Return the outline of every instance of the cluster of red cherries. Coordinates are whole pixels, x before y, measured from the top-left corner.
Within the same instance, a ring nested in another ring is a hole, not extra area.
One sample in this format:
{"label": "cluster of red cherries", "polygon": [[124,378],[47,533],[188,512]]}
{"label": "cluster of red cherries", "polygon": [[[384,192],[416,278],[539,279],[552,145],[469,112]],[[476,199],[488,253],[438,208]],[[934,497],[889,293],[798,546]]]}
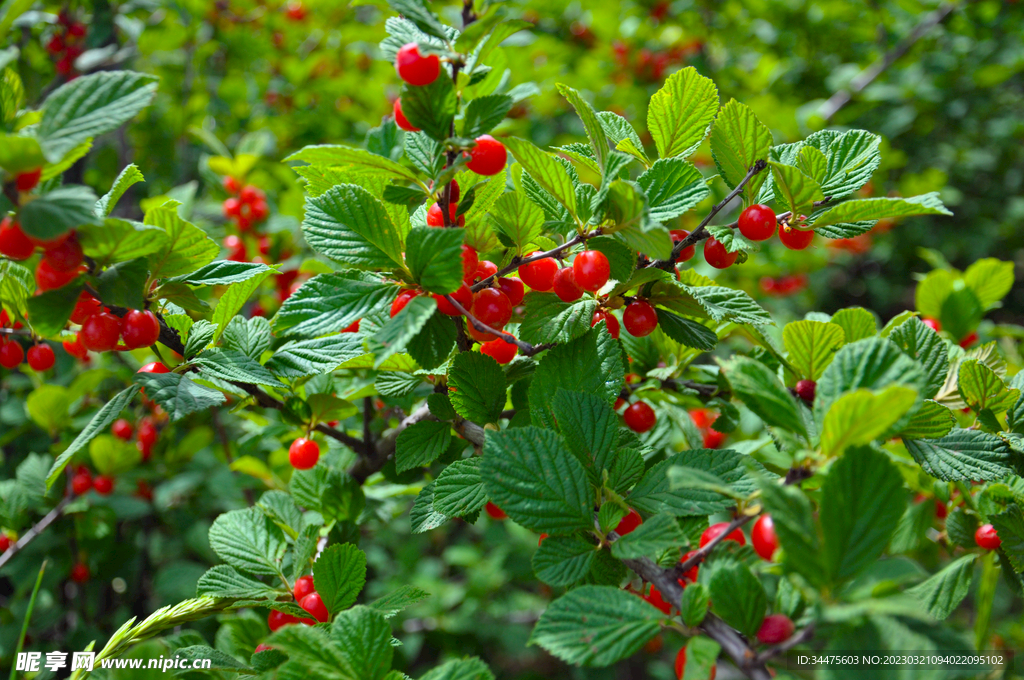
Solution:
{"label": "cluster of red cherries", "polygon": [[222,210],[225,217],[235,223],[241,232],[247,232],[267,219],[269,215],[269,208],[264,191],[254,185],[248,184],[244,186],[234,177],[226,176],[223,180],[223,187],[231,195],[222,203]]}
{"label": "cluster of red cherries", "polygon": [[56,29],[46,45],[46,50],[56,61],[55,68],[57,73],[67,77],[73,73],[75,60],[84,52],[84,45],[87,28],[85,24],[72,20],[66,11],[61,11],[58,16]]}
{"label": "cluster of red cherries", "polygon": [[[310,614],[314,618],[299,618],[285,612],[272,610],[269,615],[267,621],[270,631],[274,632],[284,626],[293,624],[314,625],[318,622],[328,622],[330,617],[329,612],[321,597],[315,590],[313,576],[307,575],[296,579],[293,589],[293,596],[301,608]],[[255,649],[256,653],[271,649],[270,645],[260,644]]]}
{"label": "cluster of red cherries", "polygon": [[[799,229],[791,225],[788,220],[784,220],[780,226],[774,213],[770,207],[760,204],[756,204],[748,207],[742,212],[738,220],[738,229],[743,236],[752,241],[759,242],[769,240],[778,231],[780,241],[790,250],[802,250],[807,248],[813,240],[814,231],[809,229]],[[704,258],[713,268],[724,269],[734,264],[739,254],[738,252],[728,252],[723,244],[711,236],[704,242]],[[678,258],[685,261],[688,257]],[[802,215],[800,220],[807,219]]]}

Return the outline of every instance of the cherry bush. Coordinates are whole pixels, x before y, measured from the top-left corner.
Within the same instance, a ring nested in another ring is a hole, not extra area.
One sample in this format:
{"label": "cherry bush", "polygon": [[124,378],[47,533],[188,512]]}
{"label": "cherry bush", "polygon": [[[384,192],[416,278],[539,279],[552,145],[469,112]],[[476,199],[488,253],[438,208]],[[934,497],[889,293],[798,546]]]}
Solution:
{"label": "cherry bush", "polygon": [[[159,546],[108,541],[118,522],[149,521],[150,502],[173,511],[180,497],[203,485],[210,493],[200,511],[181,512],[175,546],[200,545],[214,566],[195,576],[195,595],[156,610],[121,607],[125,624],[94,643],[99,659],[116,659],[155,635],[178,657],[213,659],[214,675],[399,680],[391,618],[434,595],[411,583],[371,598],[375,534],[407,512],[413,533],[431,532],[449,522],[505,521],[537,535],[532,572],[552,596],[528,640],[564,663],[603,668],[671,640],[676,677],[712,678],[720,662],[762,680],[795,649],[958,650],[987,648],[996,599],[1012,592],[1018,609],[1024,569],[1024,381],[1007,370],[1008,345],[979,342],[978,325],[1014,284],[1012,264],[983,258],[964,270],[936,269],[918,283],[914,309],[882,323],[863,307],[816,314],[780,326],[752,297],[695,271],[701,259],[716,270],[741,266],[777,238],[790,251],[866,233],[881,219],[950,214],[936,194],[865,199],[858,193],[881,164],[880,137],[864,130],[821,130],[796,143],[778,144],[748,105],[722,100],[714,83],[690,66],[673,72],[648,102],[646,146],[628,119],[594,107],[568,83],[556,89],[575,111],[586,139],[547,150],[522,137],[491,133],[534,90],[487,64],[498,45],[529,25],[494,8],[478,16],[469,3],[456,30],[416,0],[393,0],[380,53],[405,83],[388,119],[368,133],[365,146],[308,145],[284,159],[306,188],[300,239],[289,231],[273,197],[247,179],[258,157],[245,147],[206,160],[222,197],[224,249],[189,218],[195,190],[143,200],[141,221],[116,216],[115,208],[144,173],[128,164],[104,196],[61,178],[98,138],[141,114],[157,92],[155,78],[131,71],[104,71],[71,78],[32,107],[24,101],[15,48],[0,51],[0,160],[3,176],[0,276],[3,445],[11,473],[0,485],[1,566],[19,582],[21,618],[29,622],[50,553],[66,579],[82,587],[128,563],[136,577]],[[493,678],[481,658],[442,659],[419,678]],[[975,605],[974,639],[942,625],[971,591]],[[78,28],[62,19],[52,52],[67,60]],[[223,452],[186,471],[182,465],[216,438]],[[686,159],[707,143],[715,165],[710,176]],[[19,632],[4,657],[37,642]],[[282,268],[297,252],[307,255],[299,268]]]}

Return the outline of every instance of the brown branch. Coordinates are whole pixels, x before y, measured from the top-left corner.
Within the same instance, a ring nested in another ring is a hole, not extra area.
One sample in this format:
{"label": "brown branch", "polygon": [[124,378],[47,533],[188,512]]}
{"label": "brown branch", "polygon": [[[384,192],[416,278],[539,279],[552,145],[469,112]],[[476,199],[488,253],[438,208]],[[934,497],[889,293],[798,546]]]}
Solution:
{"label": "brown branch", "polygon": [[517,346],[525,356],[532,356],[556,345],[553,343],[545,343],[536,345],[523,341],[508,333],[493,328],[484,324],[477,319],[457,301],[449,295],[444,295],[445,299],[470,322],[477,331],[491,334]]}
{"label": "brown branch", "polygon": [[742,526],[754,517],[754,515],[742,515],[731,522],[725,530],[721,532],[686,560],[678,563],[670,570],[671,576],[677,579],[679,578],[693,567],[703,562],[715,547],[725,540],[733,531]]}
{"label": "brown branch", "polygon": [[36,538],[51,524],[62,514],[64,509],[72,499],[71,494],[66,494],[56,506],[52,509],[34,525],[29,529],[0,556],[0,569],[20,551]]}

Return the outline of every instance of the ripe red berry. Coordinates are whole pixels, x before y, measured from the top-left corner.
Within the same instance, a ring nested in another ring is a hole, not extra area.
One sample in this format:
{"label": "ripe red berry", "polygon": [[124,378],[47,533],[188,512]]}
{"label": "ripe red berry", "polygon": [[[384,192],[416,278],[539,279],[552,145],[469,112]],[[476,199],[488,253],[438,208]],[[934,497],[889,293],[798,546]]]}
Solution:
{"label": "ripe red berry", "polygon": [[273,649],[272,647],[264,643],[260,643],[254,650],[254,654],[256,654]]}
{"label": "ripe red berry", "polygon": [[[439,204],[435,203],[427,210],[426,222],[429,227],[440,227],[444,226],[443,214]],[[465,227],[465,216],[456,216],[458,206],[454,203],[449,203],[449,214],[451,222],[460,227]]]}
{"label": "ripe red berry", "polygon": [[155,314],[147,310],[132,310],[123,318],[121,334],[125,344],[130,349],[151,346],[157,341],[160,331],[160,324]]}
{"label": "ripe red berry", "polygon": [[74,340],[66,340],[61,343],[68,354],[82,361],[88,361],[88,350],[81,343],[77,333]]}
{"label": "ripe red berry", "polygon": [[90,577],[90,571],[87,565],[81,562],[77,562],[73,566],[70,573],[71,580],[77,583],[84,583],[88,581]]}
{"label": "ripe red berry", "polygon": [[151,448],[156,442],[158,438],[158,431],[151,419],[147,417],[140,420],[138,425],[137,434],[137,442],[146,448]]}
{"label": "ripe red berry", "polygon": [[975,540],[978,546],[987,550],[995,550],[999,548],[1001,544],[1001,540],[992,524],[984,524],[977,529],[975,533]]}
{"label": "ripe red berry", "polygon": [[300,602],[300,606],[314,617],[318,622],[327,622],[330,617],[328,610],[321,597],[318,593],[313,592],[303,598]]}
{"label": "ripe red berry", "polygon": [[795,629],[794,623],[788,617],[783,614],[773,614],[765,617],[757,633],[757,637],[760,642],[764,644],[778,644],[783,642],[791,637]]}
{"label": "ripe red berry", "polygon": [[4,533],[0,533],[0,553],[6,552],[10,548],[11,544],[11,539]]}
{"label": "ripe red berry", "polygon": [[222,180],[223,187],[229,194],[237,194],[240,190],[239,180],[232,176],[225,176]]}
{"label": "ripe red berry", "polygon": [[489,500],[485,506],[486,513],[492,518],[498,520],[503,520],[507,518],[507,514]]}
{"label": "ripe red berry", "polygon": [[618,411],[624,406],[628,403],[620,397],[617,397],[615,401],[613,406],[613,410]]}
{"label": "ripe red berry", "polygon": [[922,319],[922,323],[936,332],[941,332],[941,324],[939,320],[934,318],[927,317]]}
{"label": "ripe red berry", "polygon": [[802,250],[808,247],[813,240],[814,230],[800,230],[785,223],[779,230],[779,238],[786,247],[792,250]]}
{"label": "ripe red berry", "polygon": [[36,372],[40,372],[48,370],[54,366],[55,362],[55,354],[51,346],[47,344],[37,344],[30,348],[27,353],[27,358],[29,366]]}
{"label": "ripe red berry", "polygon": [[469,152],[470,159],[467,164],[468,169],[480,175],[489,176],[496,175],[504,170],[507,159],[507,152],[503,144],[489,135],[482,135],[475,140],[476,144]]}
{"label": "ripe red berry", "polygon": [[[698,563],[690,568],[690,569],[683,573],[682,579],[683,581],[696,582],[698,577],[699,569]],[[699,552],[696,550],[690,550],[680,559],[680,564],[684,563]]]}
{"label": "ripe red berry", "polygon": [[810,403],[814,401],[816,390],[816,383],[811,380],[799,380],[795,386],[795,390],[798,397],[804,401]]}
{"label": "ripe red berry", "polygon": [[467,320],[466,331],[469,336],[482,345],[495,340],[497,336],[491,333],[484,331],[477,331],[473,325]]}
{"label": "ripe red berry", "polygon": [[121,320],[106,311],[91,315],[82,325],[82,329],[79,333],[79,341],[89,350],[99,352],[109,351],[116,348],[121,331]]}
{"label": "ripe red berry", "polygon": [[261,222],[267,218],[269,214],[269,207],[266,201],[261,198],[253,202],[250,207],[250,212],[252,220],[257,223]]}
{"label": "ripe red berry", "polygon": [[574,272],[572,267],[565,267],[558,270],[554,275],[553,288],[556,295],[564,302],[572,302],[578,300],[583,296],[584,292],[583,288],[576,283]]}
{"label": "ripe red berry", "polygon": [[588,250],[577,255],[573,262],[573,271],[576,282],[585,290],[595,292],[606,284],[610,275],[610,264],[604,253],[596,250]]}
{"label": "ripe red berry", "polygon": [[310,574],[296,579],[293,589],[293,595],[296,601],[300,602],[307,596],[315,591],[314,584],[314,579]]}
{"label": "ripe red berry", "polygon": [[637,511],[631,508],[625,516],[620,521],[615,528],[615,532],[620,536],[626,535],[634,530],[643,523],[642,518]]}
{"label": "ripe red berry", "polygon": [[475,273],[475,278],[479,281],[483,281],[493,276],[497,273],[497,265],[490,261],[486,260],[479,261]]}
{"label": "ripe red berry", "polygon": [[93,314],[101,310],[102,306],[98,300],[90,294],[83,290],[70,317],[70,322],[81,325]]}
{"label": "ripe red berry", "polygon": [[265,199],[265,194],[262,190],[255,186],[250,184],[243,187],[240,192],[240,200],[246,204],[252,204]]}
{"label": "ripe red berry", "polygon": [[152,362],[145,365],[138,369],[137,373],[144,373],[164,374],[172,372],[171,370],[163,364],[159,362]]}
{"label": "ripe red berry", "polygon": [[24,351],[20,344],[13,340],[0,343],[0,366],[9,369],[13,369],[20,365],[24,359]]}
{"label": "ripe red berry", "polygon": [[112,477],[105,475],[98,475],[93,481],[93,488],[101,495],[108,495],[112,493],[114,486],[114,481]]}
{"label": "ripe red berry", "polygon": [[[684,676],[686,661],[686,650],[684,646],[677,654],[674,666],[675,672],[678,680],[682,680]],[[715,680],[717,671],[717,667],[713,665],[707,680]]]}
{"label": "ripe red berry", "polygon": [[[472,292],[466,283],[462,283],[459,289],[449,295],[465,309],[469,310],[473,303],[474,297]],[[461,316],[462,313],[455,308],[452,304],[448,302],[444,295],[434,294],[433,297],[437,301],[438,309],[444,314],[451,316]]]}
{"label": "ripe red berry", "polygon": [[72,231],[72,236],[68,238],[56,247],[48,249],[44,253],[43,258],[53,270],[64,272],[73,272],[82,264],[84,257],[83,252],[76,235]]}
{"label": "ripe red berry", "polygon": [[591,327],[596,326],[599,322],[604,321],[608,332],[613,338],[618,339],[620,335],[620,325],[618,320],[609,310],[603,309],[596,309],[592,318]]}
{"label": "ripe red berry", "polygon": [[298,622],[297,618],[281,611],[272,610],[268,616],[267,623],[270,630],[274,632],[286,625],[293,624]]}
{"label": "ripe red berry", "polygon": [[419,291],[409,289],[401,291],[393,302],[390,309],[390,316],[393,317],[397,315],[409,302],[412,299],[418,295]]}
{"label": "ripe red berry", "polygon": [[432,54],[424,56],[420,53],[419,46],[415,43],[408,43],[398,50],[396,57],[395,66],[398,74],[402,80],[411,85],[418,86],[424,86],[433,82],[438,76],[440,72],[440,62],[438,56]]}
{"label": "ripe red berry", "polygon": [[505,365],[511,362],[518,352],[518,346],[499,337],[495,339],[484,342],[481,346],[481,353],[493,357],[500,365]]}
{"label": "ripe red berry", "polygon": [[664,599],[659,590],[652,584],[648,595],[641,598],[646,601],[661,611],[665,614],[669,614],[672,608],[672,604]]}
{"label": "ripe red berry", "polygon": [[20,224],[6,216],[0,223],[0,254],[14,260],[25,260],[33,254],[35,246],[20,228]]}
{"label": "ripe red berry", "polygon": [[519,278],[499,277],[497,283],[498,288],[506,295],[513,307],[520,305],[524,297],[525,292],[523,283]]}
{"label": "ripe red berry", "polygon": [[72,490],[75,495],[82,495],[88,492],[92,487],[92,481],[91,474],[86,470],[81,470],[75,473],[72,478]]}
{"label": "ripe red berry", "polygon": [[362,319],[358,319],[341,331],[343,333],[351,333],[358,332],[360,328],[361,320]]}
{"label": "ripe red berry", "polygon": [[704,448],[715,449],[721,447],[725,440],[726,436],[725,434],[712,429],[707,429],[702,432]]}
{"label": "ripe red berry", "polygon": [[235,197],[230,197],[223,202],[222,207],[223,214],[227,218],[234,218],[241,215],[242,207],[242,203],[240,199]]}
{"label": "ripe red berry", "polygon": [[711,237],[705,241],[704,248],[704,257],[708,264],[718,269],[725,269],[732,265],[738,257],[738,252],[728,252],[723,244],[715,238]]}
{"label": "ripe red berry", "polygon": [[319,446],[315,441],[300,437],[293,441],[289,449],[289,461],[294,468],[302,470],[309,469],[315,466],[319,458],[320,452]]}
{"label": "ripe red berry", "polygon": [[777,224],[774,212],[767,206],[760,204],[748,206],[741,214],[738,220],[739,230],[744,237],[753,241],[764,241],[771,237],[775,232]]}
{"label": "ripe red berry", "polygon": [[963,348],[966,349],[972,345],[978,340],[978,336],[976,332],[972,332],[960,340],[958,344]]}
{"label": "ripe red berry", "polygon": [[125,419],[121,418],[114,422],[111,427],[111,431],[114,436],[125,441],[129,441],[132,437],[134,433],[134,427]]}
{"label": "ripe red berry", "polygon": [[38,184],[41,177],[41,167],[30,171],[20,173],[16,175],[15,182],[17,190],[21,192],[28,192],[35,188]]}
{"label": "ripe red berry", "polygon": [[476,293],[473,299],[471,314],[480,322],[492,328],[499,329],[503,328],[511,318],[513,310],[509,298],[500,290],[493,288],[486,288]]}
{"label": "ripe red berry", "polygon": [[[518,277],[534,291],[545,292],[552,290],[555,276],[559,269],[557,261],[552,258],[541,258],[541,259],[518,266]],[[531,256],[536,255],[536,251]]]}
{"label": "ripe red berry", "polygon": [[35,273],[35,280],[38,288],[42,291],[54,290],[65,286],[77,277],[79,272],[77,270],[65,271],[54,269],[46,259],[41,259],[36,268]]}
{"label": "ripe red berry", "polygon": [[652,333],[658,325],[657,313],[654,307],[644,300],[635,300],[627,305],[623,313],[623,324],[628,333],[635,337],[643,337]]}
{"label": "ripe red berry", "polygon": [[297,22],[303,21],[306,18],[307,12],[301,1],[297,0],[290,0],[286,6],[286,15],[289,20]]}
{"label": "ripe red berry", "polygon": [[[724,532],[729,526],[729,522],[723,522],[712,525],[702,533],[699,544],[702,549],[706,544]],[[738,527],[728,534],[724,540],[729,540],[734,541],[742,545],[746,544],[745,538],[741,530]]]}
{"label": "ripe red berry", "polygon": [[[693,258],[695,254],[695,245],[690,245],[683,249],[678,257],[677,261],[684,262]],[[679,229],[675,230],[671,230],[670,233],[674,244],[678,243],[690,235],[690,231]]]}
{"label": "ripe red berry", "polygon": [[420,129],[411,124],[405,116],[401,107],[401,99],[399,98],[395,100],[393,107],[393,116],[398,127],[403,130],[409,132],[419,132]]}
{"label": "ripe red berry", "polygon": [[765,560],[771,561],[774,553],[779,547],[778,541],[771,516],[767,514],[762,514],[756,521],[751,530],[751,539],[752,545],[756,553]]}
{"label": "ripe red berry", "polygon": [[646,402],[636,402],[627,407],[623,415],[626,425],[635,432],[639,433],[643,433],[648,431],[654,427],[656,420],[656,416],[654,411]]}
{"label": "ripe red berry", "polygon": [[478,252],[470,246],[464,244],[462,247],[463,279],[471,282],[479,264]]}

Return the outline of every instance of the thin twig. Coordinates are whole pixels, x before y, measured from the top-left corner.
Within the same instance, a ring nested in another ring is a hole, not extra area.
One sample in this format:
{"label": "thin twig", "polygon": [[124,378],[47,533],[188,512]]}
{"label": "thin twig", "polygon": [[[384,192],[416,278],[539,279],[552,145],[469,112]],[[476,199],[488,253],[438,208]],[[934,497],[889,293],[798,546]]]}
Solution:
{"label": "thin twig", "polygon": [[71,500],[73,496],[65,495],[57,505],[28,530],[0,556],[0,569],[16,554],[36,538],[51,524],[61,515],[64,509]]}
{"label": "thin twig", "polygon": [[703,562],[715,547],[725,540],[733,531],[742,526],[752,519],[754,515],[742,515],[731,522],[725,530],[721,532],[684,561],[677,563],[671,570],[671,575],[677,579],[687,572],[693,567]]}
{"label": "thin twig", "polygon": [[554,346],[554,343],[546,343],[535,345],[517,338],[511,334],[493,328],[481,322],[477,319],[457,301],[449,295],[444,295],[445,299],[458,311],[465,316],[477,331],[491,334],[508,342],[517,346],[525,356],[532,356],[538,353]]}

